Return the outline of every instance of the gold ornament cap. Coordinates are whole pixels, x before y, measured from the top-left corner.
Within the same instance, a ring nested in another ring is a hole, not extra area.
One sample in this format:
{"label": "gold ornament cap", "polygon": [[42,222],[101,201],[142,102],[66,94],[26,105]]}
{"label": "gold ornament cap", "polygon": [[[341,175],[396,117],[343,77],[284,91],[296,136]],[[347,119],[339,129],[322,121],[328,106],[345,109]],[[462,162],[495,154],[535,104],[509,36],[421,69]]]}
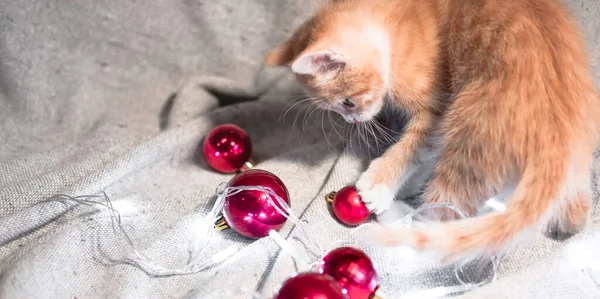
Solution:
{"label": "gold ornament cap", "polygon": [[370,299],[384,299],[384,296],[382,291],[380,287],[377,287],[377,288],[373,294],[368,298]]}
{"label": "gold ornament cap", "polygon": [[332,191],[334,192],[330,192],[326,197],[326,199],[328,203],[332,204],[334,200],[337,193],[338,192]]}
{"label": "gold ornament cap", "polygon": [[220,215],[216,218],[214,225],[214,228],[218,231],[222,231],[230,228],[222,214],[218,214]]}
{"label": "gold ornament cap", "polygon": [[245,162],[243,166],[239,169],[238,173],[244,172],[251,169],[255,167],[256,164],[255,163],[252,159],[249,159],[249,160]]}

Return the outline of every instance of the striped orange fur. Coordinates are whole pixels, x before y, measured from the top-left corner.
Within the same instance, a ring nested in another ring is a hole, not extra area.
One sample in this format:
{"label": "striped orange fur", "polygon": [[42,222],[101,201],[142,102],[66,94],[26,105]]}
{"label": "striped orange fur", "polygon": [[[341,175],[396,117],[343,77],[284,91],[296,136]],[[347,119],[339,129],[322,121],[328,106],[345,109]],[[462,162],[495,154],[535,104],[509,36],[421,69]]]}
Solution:
{"label": "striped orange fur", "polygon": [[385,212],[396,194],[403,189],[422,161],[419,152],[424,149],[433,149],[435,161],[430,178],[424,188],[423,200],[427,203],[451,203],[472,215],[484,201],[512,185],[514,189],[505,211],[457,221],[450,215],[440,214],[440,219],[451,220],[417,229],[380,229],[374,233],[384,245],[410,245],[417,249],[443,253],[444,260],[469,259],[498,252],[519,240],[519,236],[540,226],[549,227],[557,238],[576,234],[585,226],[591,206],[590,169],[599,135],[600,106],[580,30],[565,7],[555,0],[338,0],[328,2],[289,39],[270,53],[265,60],[271,66],[289,66],[309,93],[327,101],[321,107],[338,112],[349,122],[367,122],[379,113],[385,100],[405,111],[411,118],[402,136],[380,158],[374,159],[355,185],[369,208],[377,213]]}

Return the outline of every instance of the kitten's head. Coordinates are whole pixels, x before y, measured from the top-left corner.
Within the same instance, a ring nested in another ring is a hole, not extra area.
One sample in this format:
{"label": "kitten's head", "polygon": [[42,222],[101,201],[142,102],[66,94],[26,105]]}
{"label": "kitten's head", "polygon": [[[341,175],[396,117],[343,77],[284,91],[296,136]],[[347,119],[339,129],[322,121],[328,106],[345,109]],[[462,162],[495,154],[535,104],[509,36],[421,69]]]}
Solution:
{"label": "kitten's head", "polygon": [[358,23],[355,15],[332,14],[320,13],[302,25],[290,39],[270,52],[265,61],[269,66],[285,66],[290,67],[305,90],[314,100],[319,107],[339,113],[349,123],[362,122],[370,120],[380,111],[384,103],[384,98],[387,94],[389,71],[389,43],[385,34],[381,28]]}

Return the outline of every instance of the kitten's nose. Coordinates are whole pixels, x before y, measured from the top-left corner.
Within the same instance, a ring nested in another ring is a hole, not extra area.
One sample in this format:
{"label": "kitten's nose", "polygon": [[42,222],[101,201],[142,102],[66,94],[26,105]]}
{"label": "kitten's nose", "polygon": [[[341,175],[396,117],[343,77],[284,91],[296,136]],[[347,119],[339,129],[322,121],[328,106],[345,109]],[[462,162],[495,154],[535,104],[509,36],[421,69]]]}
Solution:
{"label": "kitten's nose", "polygon": [[358,122],[359,118],[360,117],[356,114],[351,114],[349,115],[344,115],[344,119],[349,123],[354,123]]}

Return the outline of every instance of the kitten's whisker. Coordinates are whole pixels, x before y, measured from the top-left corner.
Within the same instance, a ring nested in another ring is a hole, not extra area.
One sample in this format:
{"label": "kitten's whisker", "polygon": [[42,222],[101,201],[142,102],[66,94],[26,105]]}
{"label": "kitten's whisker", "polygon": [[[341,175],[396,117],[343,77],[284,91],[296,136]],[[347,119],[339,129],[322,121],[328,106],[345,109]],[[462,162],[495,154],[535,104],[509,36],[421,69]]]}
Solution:
{"label": "kitten's whisker", "polygon": [[[285,95],[281,94],[283,95],[265,95],[258,97],[261,99],[282,99],[294,98],[296,99],[301,97],[305,97],[307,95]],[[293,102],[294,99],[292,99]]]}
{"label": "kitten's whisker", "polygon": [[299,104],[300,104],[308,100],[308,97],[298,97],[293,99],[288,103],[285,106],[282,110],[279,121],[280,119],[292,109]]}
{"label": "kitten's whisker", "polygon": [[321,119],[322,131],[326,140],[328,144],[328,146],[332,147],[331,146],[331,144],[325,132],[324,125],[324,118],[325,110],[321,109],[322,115]]}
{"label": "kitten's whisker", "polygon": [[379,139],[373,128],[373,123],[371,119],[367,124],[370,132],[374,138],[375,142],[376,149],[379,151],[380,150],[379,143]]}
{"label": "kitten's whisker", "polygon": [[361,146],[361,141],[362,141],[361,139],[362,137],[360,133],[360,127],[358,126],[352,126],[356,128],[356,132],[359,149]]}
{"label": "kitten's whisker", "polygon": [[367,145],[367,151],[369,159],[372,159],[372,146],[373,146],[369,138],[369,133],[368,129],[366,125],[363,125],[363,130],[365,137]]}
{"label": "kitten's whisker", "polygon": [[305,106],[306,105],[302,105],[300,104],[306,103],[304,102],[310,101],[310,98],[306,98],[306,99],[299,100],[286,110],[285,111],[280,118],[280,120],[283,119],[284,126],[285,124],[285,119],[290,111],[295,107],[299,105],[300,105],[300,108],[297,112],[296,110],[296,115],[292,124],[292,131],[294,135],[295,133],[295,125],[298,115],[304,110]]}
{"label": "kitten's whisker", "polygon": [[368,123],[366,123],[362,126],[364,126],[364,131],[367,144],[368,156],[371,160],[372,156],[371,157],[372,150],[372,146],[371,142],[369,138],[369,133]]}
{"label": "kitten's whisker", "polygon": [[384,139],[383,141],[387,143],[393,143],[397,141],[393,138],[393,137],[383,130],[383,129],[380,124],[379,125],[376,121],[372,121],[372,124],[376,130],[380,133],[382,138]]}
{"label": "kitten's whisker", "polygon": [[327,109],[327,111],[328,117],[333,129],[342,140],[346,141],[346,139],[337,131],[336,126],[339,126],[339,124],[332,119],[331,114],[331,110]]}
{"label": "kitten's whisker", "polygon": [[360,141],[361,139],[364,144],[361,148],[365,149],[370,160],[369,144],[367,139],[363,131],[363,127],[360,123],[356,124],[357,130],[359,134],[360,137],[359,144],[360,147]]}
{"label": "kitten's whisker", "polygon": [[300,130],[301,128],[300,135],[303,136],[304,136],[305,131],[304,129],[304,125],[306,117],[310,114],[310,110],[311,110],[313,104],[311,102],[310,104],[306,106],[303,113],[302,120],[300,124]]}
{"label": "kitten's whisker", "polygon": [[320,100],[318,101],[313,102],[308,106],[313,109],[305,115],[303,119],[302,126],[302,135],[304,135],[307,122],[307,120],[310,120],[311,115],[319,108],[317,104]]}
{"label": "kitten's whisker", "polygon": [[387,127],[380,123],[377,119],[373,119],[375,123],[381,127],[383,129],[391,133],[398,135],[402,134],[401,133],[393,130]]}
{"label": "kitten's whisker", "polygon": [[385,131],[386,128],[382,125],[376,119],[372,119],[373,123],[373,124],[378,131],[380,132],[387,142],[394,143],[398,140],[394,137]]}
{"label": "kitten's whisker", "polygon": [[332,128],[338,135],[338,136],[342,137],[336,129],[336,127],[342,127],[336,122],[332,120],[331,114],[332,110],[330,109],[332,105],[329,103],[325,103],[325,106],[321,108],[325,111],[326,111],[328,118]]}
{"label": "kitten's whisker", "polygon": [[349,132],[350,144],[350,149],[353,154],[356,155],[356,152],[354,148],[354,140],[352,138],[354,130],[354,126],[351,125],[346,123],[344,126],[344,128],[348,127]]}
{"label": "kitten's whisker", "polygon": [[[286,110],[284,106],[284,111],[278,120],[279,121],[285,118],[290,111],[296,106],[308,101],[312,100],[312,98],[306,98],[301,100],[297,100],[300,98],[293,100],[290,104],[294,104],[287,109]],[[297,101],[298,102],[294,103],[293,102],[293,101]],[[285,119],[284,122],[285,124]]]}
{"label": "kitten's whisker", "polygon": [[[312,105],[308,104],[310,105],[303,105],[298,112],[295,117],[293,122],[292,127],[293,134],[297,134],[296,131],[296,123],[298,119],[298,118],[303,111],[307,111],[310,107]],[[306,100],[311,100],[314,98],[310,98]]]}

